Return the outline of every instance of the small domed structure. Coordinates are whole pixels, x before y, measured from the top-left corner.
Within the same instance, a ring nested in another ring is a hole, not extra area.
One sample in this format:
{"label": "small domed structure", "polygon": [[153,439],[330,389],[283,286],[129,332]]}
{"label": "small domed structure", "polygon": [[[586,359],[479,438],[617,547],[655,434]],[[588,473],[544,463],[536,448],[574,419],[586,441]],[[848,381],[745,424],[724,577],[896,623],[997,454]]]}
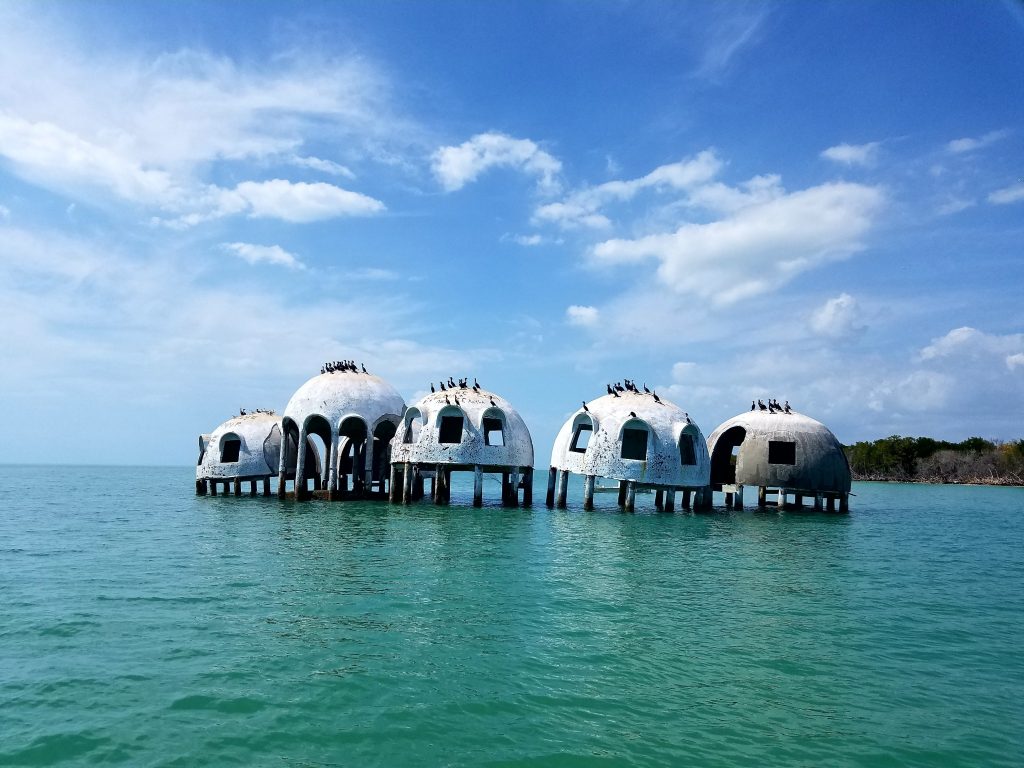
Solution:
{"label": "small domed structure", "polygon": [[[279,467],[278,495],[286,495],[286,480],[293,479],[297,500],[308,496],[308,479],[312,476],[315,491],[327,487],[327,495],[331,500],[348,496],[363,497],[383,492],[389,463],[388,446],[400,422],[404,406],[403,399],[393,386],[380,377],[358,370],[354,363],[311,378],[296,391],[286,406],[282,420],[283,446]],[[311,446],[300,455],[296,446],[305,445],[315,435],[323,445],[318,449]]]}
{"label": "small domed structure", "polygon": [[399,477],[402,486],[401,500],[406,503],[422,494],[422,478],[433,475],[433,496],[436,503],[446,503],[450,494],[450,476],[453,471],[474,471],[474,506],[482,505],[482,473],[502,473],[502,504],[516,507],[519,502],[519,488],[523,487],[523,503],[528,506],[532,501],[532,470],[534,455],[532,439],[525,423],[516,410],[501,396],[478,387],[470,387],[464,379],[462,384],[446,391],[431,393],[406,410],[399,430],[391,444],[392,474],[392,501],[398,501]]}
{"label": "small domed structure", "polygon": [[619,504],[629,510],[633,509],[636,488],[652,488],[657,490],[656,505],[659,509],[673,510],[676,489],[684,489],[684,504],[688,502],[690,489],[699,491],[697,505],[703,504],[704,490],[709,482],[710,465],[706,442],[699,428],[681,408],[656,394],[638,391],[634,388],[619,390],[587,403],[565,422],[553,445],[547,495],[548,506],[565,507],[569,472],[585,475],[584,509],[592,509],[596,477],[619,480]]}
{"label": "small domed structure", "polygon": [[263,480],[263,495],[269,495],[270,487],[269,478],[274,475],[279,465],[281,434],[277,416],[269,412],[258,412],[240,415],[226,421],[209,434],[200,436],[200,453],[196,470],[196,489],[198,494],[204,495],[208,486],[214,496],[217,492],[217,484],[222,483],[226,492],[228,483],[233,483],[236,495],[240,493],[241,482],[249,480],[251,493],[256,494],[256,480]]}
{"label": "small domed structure", "polygon": [[742,506],[742,490],[744,486],[756,486],[759,490],[758,504],[764,507],[769,489],[776,489],[779,507],[785,507],[787,493],[795,493],[797,506],[802,505],[804,494],[815,497],[815,509],[821,509],[824,500],[832,510],[838,498],[841,511],[846,511],[851,483],[851,471],[841,444],[825,425],[801,413],[770,409],[745,412],[726,421],[714,431],[708,441],[711,458],[711,482],[715,490],[721,490],[728,494],[735,494],[736,506]]}

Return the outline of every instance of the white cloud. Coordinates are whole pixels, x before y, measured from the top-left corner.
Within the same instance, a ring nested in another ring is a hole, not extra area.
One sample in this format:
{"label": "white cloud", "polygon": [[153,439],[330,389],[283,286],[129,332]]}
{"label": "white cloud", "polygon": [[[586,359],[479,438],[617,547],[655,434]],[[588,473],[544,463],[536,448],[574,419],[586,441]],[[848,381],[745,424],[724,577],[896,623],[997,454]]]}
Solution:
{"label": "white cloud", "polygon": [[828,300],[820,307],[813,312],[810,318],[811,329],[818,335],[835,339],[843,338],[856,334],[864,329],[860,322],[860,308],[855,298],[845,292],[836,297]]}
{"label": "white cloud", "polygon": [[283,266],[295,269],[303,269],[304,265],[296,256],[277,245],[266,246],[239,242],[223,243],[222,248],[251,264],[265,263]]}
{"label": "white cloud", "polygon": [[373,198],[324,183],[291,182],[280,179],[261,182],[245,182],[238,184],[234,191],[248,203],[250,216],[258,218],[277,218],[293,222],[307,222],[347,215],[366,215],[380,212],[385,209],[384,204]]}
{"label": "white cloud", "polygon": [[345,177],[351,180],[355,179],[355,174],[347,167],[333,161],[310,156],[305,157],[296,155],[289,157],[289,162],[293,165],[310,169],[333,175]]}
{"label": "white cloud", "polygon": [[713,178],[723,165],[714,152],[708,149],[691,158],[658,167],[646,175],[635,179],[610,181],[597,186],[576,191],[564,200],[538,207],[534,214],[534,221],[555,223],[565,228],[583,227],[597,229],[608,228],[611,224],[610,218],[599,212],[601,208],[611,203],[631,200],[643,190],[652,189],[658,191],[681,191],[695,188]]}
{"label": "white cloud", "polygon": [[954,197],[949,199],[937,208],[938,215],[951,215],[963,211],[976,205],[976,201]]}
{"label": "white cloud", "polygon": [[693,362],[677,362],[672,367],[671,372],[671,376],[674,383],[684,383],[690,379],[697,370],[697,364]]}
{"label": "white cloud", "polygon": [[521,235],[515,236],[514,241],[518,244],[523,246],[530,247],[541,245],[544,241],[544,238],[540,235],[535,233],[531,235]]}
{"label": "white cloud", "polygon": [[932,340],[932,343],[919,350],[918,359],[924,361],[956,357],[963,358],[985,356],[1003,357],[1024,350],[1024,334],[1012,334],[1002,335],[988,334],[971,327],[964,326],[951,330],[944,336]]}
{"label": "white cloud", "polygon": [[1008,204],[1024,200],[1024,181],[995,191],[988,195],[989,202],[995,204]]}
{"label": "white cloud", "polygon": [[585,327],[589,328],[594,327],[598,324],[600,318],[600,314],[598,309],[592,306],[571,305],[566,310],[566,316],[569,324],[580,327]]}
{"label": "white cloud", "polygon": [[1012,371],[1019,367],[1024,368],[1024,352],[1006,356],[1005,362],[1008,369]]}
{"label": "white cloud", "polygon": [[0,219],[4,220],[9,219],[11,214],[10,209],[0,203]]}
{"label": "white cloud", "polygon": [[718,305],[726,305],[782,286],[802,272],[849,255],[863,248],[862,238],[871,228],[885,198],[880,188],[848,183],[831,183],[803,190],[747,207],[729,217],[706,224],[686,223],[671,233],[651,235],[632,240],[612,239],[593,247],[591,257],[596,263],[611,265],[637,265],[651,259],[660,262],[656,273],[660,281],[678,293],[696,296]]}
{"label": "white cloud", "polygon": [[401,274],[397,271],[381,268],[367,267],[356,270],[349,274],[350,279],[374,281],[393,281],[400,278]]}
{"label": "white cloud", "polygon": [[538,188],[545,193],[557,192],[559,185],[557,177],[561,170],[561,163],[529,139],[518,139],[499,133],[491,132],[477,135],[458,146],[444,146],[433,152],[432,163],[434,174],[446,191],[455,191],[478,178],[483,172],[496,167],[513,168],[538,178]]}
{"label": "white cloud", "polygon": [[872,142],[859,145],[853,145],[845,143],[830,147],[821,152],[822,157],[847,166],[857,165],[864,166],[872,166],[877,160],[879,142]]}
{"label": "white cloud", "polygon": [[968,137],[950,141],[946,146],[947,151],[956,154],[961,154],[977,150],[985,147],[1005,138],[1009,135],[1009,131],[1005,130],[997,130],[984,134],[983,136],[975,138]]}
{"label": "white cloud", "polygon": [[764,7],[757,7],[756,12],[750,12],[753,6],[740,6],[735,4],[709,5],[716,13],[710,24],[700,27],[704,38],[700,42],[704,47],[699,65],[694,76],[713,79],[728,69],[729,65],[742,49],[755,42],[757,33],[768,13]]}

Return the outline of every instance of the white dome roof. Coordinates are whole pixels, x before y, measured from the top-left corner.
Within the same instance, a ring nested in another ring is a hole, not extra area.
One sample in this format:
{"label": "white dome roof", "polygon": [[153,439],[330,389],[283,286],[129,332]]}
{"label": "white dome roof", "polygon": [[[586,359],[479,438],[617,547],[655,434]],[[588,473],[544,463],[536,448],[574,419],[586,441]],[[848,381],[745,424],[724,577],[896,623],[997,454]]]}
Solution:
{"label": "white dome roof", "polygon": [[[532,439],[525,423],[515,409],[499,395],[485,390],[456,388],[445,392],[431,393],[409,408],[391,444],[391,459],[394,464],[406,462],[434,464],[480,465],[486,467],[532,467],[534,458]],[[460,442],[441,442],[441,416],[460,416],[464,419]],[[498,420],[500,424],[501,445],[497,445],[497,435],[491,432],[489,441],[485,438],[484,418]]]}
{"label": "white dome roof", "polygon": [[[203,452],[196,471],[197,479],[226,479],[259,477],[277,474],[281,437],[281,432],[276,415],[265,413],[251,413],[243,416],[236,416],[220,425],[209,435],[202,436]],[[237,461],[223,461],[225,443],[236,438],[239,442]]]}
{"label": "white dome roof", "polygon": [[[756,410],[742,413],[728,420],[715,429],[708,441],[709,451],[714,458],[716,446],[722,441],[722,450],[713,463],[712,482],[719,483],[720,462],[726,461],[725,452],[730,454],[743,429],[735,466],[735,482],[742,485],[781,487],[796,490],[831,492],[849,492],[851,485],[850,469],[841,445],[830,430],[820,422],[795,411],[789,414]],[[775,456],[770,455],[770,450],[777,451]]]}
{"label": "white dome roof", "polygon": [[[554,442],[550,466],[575,473],[621,480],[632,480],[646,484],[682,487],[702,487],[708,483],[710,465],[706,442],[698,426],[675,404],[661,397],[659,402],[650,394],[626,391],[616,396],[606,395],[587,403],[588,413],[581,408],[565,422]],[[647,430],[646,459],[623,458],[623,437],[626,429]],[[681,440],[684,434],[690,437],[688,443],[692,444],[692,464],[683,464]],[[580,426],[592,425],[592,433],[584,451],[580,437]]]}
{"label": "white dome roof", "polygon": [[371,431],[385,416],[397,423],[404,409],[404,400],[391,384],[375,375],[349,371],[319,374],[303,384],[290,399],[284,411],[283,418],[292,420],[300,428],[312,416],[320,416],[326,419],[334,431],[338,430],[343,420],[349,416],[358,416],[364,420]]}

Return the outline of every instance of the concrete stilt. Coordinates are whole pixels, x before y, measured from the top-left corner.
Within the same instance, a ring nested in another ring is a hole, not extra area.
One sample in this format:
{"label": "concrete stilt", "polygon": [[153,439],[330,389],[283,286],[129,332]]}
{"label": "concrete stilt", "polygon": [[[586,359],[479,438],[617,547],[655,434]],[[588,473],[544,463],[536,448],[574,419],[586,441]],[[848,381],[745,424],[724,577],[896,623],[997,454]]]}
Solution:
{"label": "concrete stilt", "polygon": [[724,503],[727,508],[732,508],[733,504],[734,496],[733,492],[725,492],[724,497]]}
{"label": "concrete stilt", "polygon": [[804,495],[801,493],[794,493],[794,506],[797,508],[802,508],[803,504]]}
{"label": "concrete stilt", "polygon": [[414,483],[412,464],[408,462],[403,464],[402,480],[401,501],[404,505],[411,503],[414,489],[413,485]]}
{"label": "concrete stilt", "polygon": [[635,505],[635,494],[636,490],[634,481],[628,481],[624,508],[626,512],[633,512]]}
{"label": "concrete stilt", "polygon": [[218,496],[217,484],[217,480],[210,480],[210,496]]}
{"label": "concrete stilt", "polygon": [[657,489],[655,495],[655,509],[660,512],[660,511],[664,511],[664,493],[662,489]]}
{"label": "concrete stilt", "polygon": [[767,490],[765,486],[758,486],[758,507],[762,508],[766,506],[766,500]]}
{"label": "concrete stilt", "polygon": [[[388,491],[388,500],[390,504],[396,504],[399,500],[399,490],[400,488],[398,480],[399,469],[397,464],[392,464],[390,468],[390,475]],[[404,488],[404,477],[401,486],[401,488]]]}
{"label": "concrete stilt", "polygon": [[684,489],[682,499],[682,508],[685,509],[690,510],[692,507],[691,501],[692,493],[690,489]]}
{"label": "concrete stilt", "polygon": [[594,507],[594,489],[596,478],[594,475],[586,475],[584,482],[584,511],[592,511]]}
{"label": "concrete stilt", "polygon": [[742,510],[744,506],[743,496],[744,494],[744,485],[737,485],[733,501],[733,509],[738,510]]}
{"label": "concrete stilt", "polygon": [[559,508],[566,508],[566,498],[568,489],[569,475],[569,470],[563,470],[559,473],[556,496],[556,506]]}
{"label": "concrete stilt", "polygon": [[777,494],[777,503],[776,505],[778,509],[787,509],[787,493],[785,489],[779,487]]}
{"label": "concrete stilt", "polygon": [[305,470],[305,466],[307,442],[307,433],[304,427],[300,429],[298,442],[296,468],[294,484],[294,494],[296,501],[300,501],[305,500],[307,489]]}
{"label": "concrete stilt", "polygon": [[519,508],[519,492],[520,474],[518,469],[515,469],[511,472],[509,490],[509,505],[514,508]]}
{"label": "concrete stilt", "polygon": [[483,477],[482,468],[477,464],[474,468],[474,482],[473,505],[475,507],[482,507],[483,483]]}
{"label": "concrete stilt", "polygon": [[196,495],[207,495],[207,482],[204,480],[196,480]]}
{"label": "concrete stilt", "polygon": [[503,507],[511,506],[510,472],[503,472],[501,476],[501,503]]}
{"label": "concrete stilt", "polygon": [[547,491],[546,498],[546,505],[550,508],[554,507],[557,476],[557,470],[553,465],[549,470]]}
{"label": "concrete stilt", "polygon": [[233,492],[235,496],[241,496],[241,480],[237,478],[233,482]]}
{"label": "concrete stilt", "polygon": [[444,478],[442,469],[439,465],[435,470],[433,481],[433,500],[435,505],[440,505],[444,504]]}
{"label": "concrete stilt", "polygon": [[849,511],[848,493],[842,493],[839,498],[839,512],[844,513],[848,513]]}
{"label": "concrete stilt", "polygon": [[269,497],[271,494],[270,481],[270,477],[268,476],[263,478],[262,485],[262,495],[265,497]]}
{"label": "concrete stilt", "polygon": [[670,487],[666,489],[664,503],[664,507],[663,511],[667,513],[673,513],[675,508],[676,487]]}
{"label": "concrete stilt", "polygon": [[423,476],[420,472],[417,465],[413,470],[413,500],[421,500],[425,495],[425,481]]}
{"label": "concrete stilt", "polygon": [[814,497],[814,509],[819,512],[823,510],[823,497],[822,493],[816,493]]}
{"label": "concrete stilt", "polygon": [[619,481],[618,496],[617,502],[620,507],[625,506],[626,501],[627,485],[627,481]]}
{"label": "concrete stilt", "polygon": [[250,480],[250,496],[257,496],[257,487],[256,480]]}
{"label": "concrete stilt", "polygon": [[532,501],[533,479],[534,471],[532,467],[527,467],[524,471],[522,505],[527,508],[532,506]]}

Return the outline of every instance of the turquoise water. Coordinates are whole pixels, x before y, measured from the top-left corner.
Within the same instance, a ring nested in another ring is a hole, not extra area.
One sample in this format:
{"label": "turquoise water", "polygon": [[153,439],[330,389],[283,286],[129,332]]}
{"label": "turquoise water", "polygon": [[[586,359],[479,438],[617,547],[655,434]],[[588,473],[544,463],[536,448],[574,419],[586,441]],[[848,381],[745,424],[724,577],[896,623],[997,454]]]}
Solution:
{"label": "turquoise water", "polygon": [[[614,494],[599,495],[597,512],[417,506],[277,502],[274,498],[195,497],[191,469],[0,468],[0,765],[259,766],[657,766],[1016,766],[1024,763],[1024,489],[859,484],[850,516],[760,512],[656,515],[651,496],[638,496],[637,515],[614,512]],[[468,500],[469,487],[460,486],[452,501]]]}

